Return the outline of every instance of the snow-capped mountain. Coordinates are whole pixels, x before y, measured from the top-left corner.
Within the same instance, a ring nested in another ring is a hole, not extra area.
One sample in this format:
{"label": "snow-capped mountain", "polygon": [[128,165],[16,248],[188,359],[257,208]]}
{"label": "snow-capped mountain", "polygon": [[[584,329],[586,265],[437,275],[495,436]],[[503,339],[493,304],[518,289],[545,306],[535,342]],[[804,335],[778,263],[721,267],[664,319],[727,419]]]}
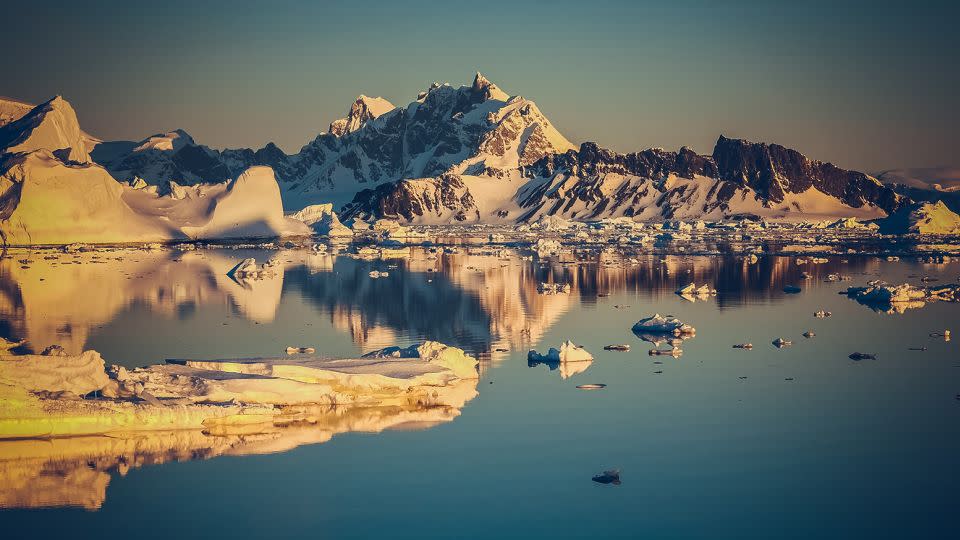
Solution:
{"label": "snow-capped mountain", "polygon": [[447,221],[529,221],[546,215],[585,220],[627,216],[639,220],[678,219],[718,219],[740,216],[754,216],[778,219],[799,219],[843,216],[865,219],[879,218],[900,207],[905,200],[867,174],[842,170],[830,164],[809,160],[796,151],[777,146],[720,137],[712,156],[702,156],[685,147],[676,152],[654,149],[622,155],[584,142],[579,150],[549,155],[522,169],[523,181],[501,181],[499,193],[492,187],[498,180],[449,175],[431,179],[406,180],[362,192],[343,210],[346,216],[364,215],[395,216],[408,221],[430,222]]}
{"label": "snow-capped mountain", "polygon": [[[214,150],[196,143],[183,131],[153,136],[141,141],[104,143],[93,151],[94,159],[122,181],[139,177],[156,185],[172,179],[183,184],[224,180],[253,165],[267,165],[273,167],[282,183],[286,207],[293,209],[312,203],[334,202],[338,207],[352,200],[357,192],[365,188],[403,179],[437,177],[444,174],[469,174],[500,178],[519,175],[520,167],[531,164],[548,155],[574,149],[573,145],[559,133],[533,102],[519,96],[512,97],[478,73],[471,85],[458,87],[435,83],[405,107],[395,107],[385,99],[360,96],[352,105],[346,117],[333,121],[326,132],[321,133],[294,155],[286,155],[272,143],[259,150],[243,149]],[[184,144],[171,144],[170,139]]]}
{"label": "snow-capped mountain", "polygon": [[[903,206],[908,199],[871,176],[810,159],[782,146],[720,137],[711,155],[701,155],[686,147],[676,152],[654,149],[621,155],[589,142],[576,147],[561,134],[531,100],[508,94],[477,72],[471,84],[457,87],[435,83],[406,106],[397,107],[385,99],[359,96],[343,118],[332,121],[328,129],[290,156],[271,143],[259,149],[213,149],[198,143],[182,129],[159,133],[138,141],[99,142],[72,132],[34,130],[41,146],[68,149],[72,160],[84,160],[84,149],[92,161],[106,168],[114,178],[132,183],[141,179],[167,190],[170,180],[182,185],[225,182],[253,166],[270,166],[280,184],[285,209],[295,211],[309,204],[330,203],[345,217],[389,216],[420,223],[477,222],[524,222],[549,214],[579,220],[626,216],[639,220],[706,218],[717,219],[746,215],[777,219],[795,219],[836,217],[881,218]],[[11,103],[9,116],[22,115],[0,130],[0,143],[7,132],[22,133],[37,109],[24,114]],[[44,106],[76,119],[71,108],[57,98]],[[30,142],[19,142],[20,148],[29,148]]]}

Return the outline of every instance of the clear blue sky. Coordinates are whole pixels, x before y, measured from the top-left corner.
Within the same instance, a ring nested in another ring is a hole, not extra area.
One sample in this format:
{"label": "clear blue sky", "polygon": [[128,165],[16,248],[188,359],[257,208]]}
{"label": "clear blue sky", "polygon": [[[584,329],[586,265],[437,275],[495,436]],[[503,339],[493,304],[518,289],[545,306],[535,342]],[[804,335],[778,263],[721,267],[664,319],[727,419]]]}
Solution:
{"label": "clear blue sky", "polygon": [[357,94],[380,95],[401,106],[434,81],[467,84],[478,69],[508,92],[532,98],[574,143],[592,140],[619,151],[687,145],[708,154],[719,134],[782,143],[817,158],[868,171],[907,166],[960,165],[958,87],[960,56],[956,29],[960,8],[945,3],[869,2],[740,2],[514,1],[306,2],[183,2],[172,0],[141,5],[131,2],[31,2],[7,11],[2,40],[6,67],[0,94],[34,102],[60,93],[75,105],[85,130],[104,139],[140,139],[152,133],[181,127],[211,147],[261,146],[272,140],[291,153],[344,114]]}

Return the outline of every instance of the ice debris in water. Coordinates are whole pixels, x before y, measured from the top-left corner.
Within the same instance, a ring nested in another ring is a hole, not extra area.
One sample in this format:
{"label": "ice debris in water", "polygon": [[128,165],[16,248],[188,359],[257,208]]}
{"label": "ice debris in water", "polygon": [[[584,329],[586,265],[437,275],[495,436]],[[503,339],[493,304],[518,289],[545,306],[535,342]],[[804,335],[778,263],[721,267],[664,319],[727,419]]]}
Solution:
{"label": "ice debris in water", "polygon": [[593,356],[580,346],[576,345],[571,341],[567,340],[561,346],[559,350],[555,348],[550,348],[546,354],[541,354],[534,350],[528,351],[528,361],[547,363],[576,362],[584,362],[593,360]]}
{"label": "ice debris in water", "polygon": [[784,347],[791,346],[792,345],[792,341],[786,340],[783,338],[778,338],[771,343],[778,348],[782,348]]}
{"label": "ice debris in water", "polygon": [[592,477],[592,480],[597,483],[619,485],[621,484],[620,473],[620,469],[614,469],[610,470],[606,470],[599,474]]}
{"label": "ice debris in water", "polygon": [[632,328],[634,333],[654,333],[679,335],[694,334],[696,331],[694,327],[679,320],[674,317],[664,317],[659,314],[639,320]]}

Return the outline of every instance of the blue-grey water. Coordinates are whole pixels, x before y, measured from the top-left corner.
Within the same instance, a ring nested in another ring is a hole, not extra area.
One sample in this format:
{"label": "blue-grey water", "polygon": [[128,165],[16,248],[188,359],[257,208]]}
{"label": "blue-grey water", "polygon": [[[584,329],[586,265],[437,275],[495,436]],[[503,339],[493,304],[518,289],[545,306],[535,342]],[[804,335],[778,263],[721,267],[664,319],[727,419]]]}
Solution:
{"label": "blue-grey water", "polygon": [[[139,366],[174,357],[216,358],[278,354],[286,345],[315,346],[320,354],[343,356],[431,339],[460,347],[481,359],[479,393],[452,421],[374,432],[344,432],[323,443],[301,445],[280,453],[169,459],[110,471],[104,493],[73,493],[90,487],[70,480],[76,464],[59,464],[18,476],[16,461],[0,462],[0,470],[29,494],[32,481],[62,492],[42,509],[9,502],[0,513],[0,528],[8,538],[478,538],[503,537],[614,538],[952,538],[960,526],[960,359],[957,342],[928,334],[960,326],[959,304],[932,303],[889,314],[837,293],[873,279],[917,285],[957,282],[960,263],[934,264],[852,256],[817,265],[787,257],[763,257],[753,265],[735,257],[640,257],[635,261],[589,255],[583,261],[522,259],[512,252],[479,255],[415,252],[409,259],[369,260],[288,252],[212,251],[128,254],[95,264],[83,253],[74,264],[7,259],[0,263],[0,334],[36,351],[57,342],[70,350],[96,349],[110,363]],[[634,321],[656,313],[674,315],[696,327],[696,336],[682,343],[682,357],[648,356],[650,345],[630,332]],[[545,365],[528,367],[527,350],[556,347],[570,338],[596,357],[586,370],[565,379]],[[225,277],[225,270],[246,256],[283,260],[282,278],[247,290]],[[718,295],[690,303],[673,292],[690,280],[716,287]],[[538,282],[571,283],[570,295],[538,295]],[[590,477],[613,467],[621,470],[622,485],[598,485]],[[876,354],[876,359],[855,361],[847,356],[856,351]],[[630,352],[604,351],[605,344],[630,344]],[[602,391],[577,390],[584,383],[607,383]],[[781,336],[793,346],[777,350],[770,342]],[[849,276],[850,281],[824,281],[831,272]],[[784,294],[784,285],[801,286],[800,294]],[[390,272],[387,278],[370,279],[373,269]],[[830,318],[814,318],[819,308],[833,312]],[[754,350],[731,348],[750,341]]]}

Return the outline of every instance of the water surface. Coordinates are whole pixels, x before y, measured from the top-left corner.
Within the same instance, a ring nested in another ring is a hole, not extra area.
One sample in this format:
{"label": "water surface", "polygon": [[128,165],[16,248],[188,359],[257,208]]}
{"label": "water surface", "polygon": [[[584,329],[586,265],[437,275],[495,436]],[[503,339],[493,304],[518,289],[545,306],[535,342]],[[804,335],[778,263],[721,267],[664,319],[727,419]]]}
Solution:
{"label": "water surface", "polygon": [[[791,257],[763,257],[754,265],[736,257],[582,255],[543,259],[509,250],[442,253],[416,248],[408,258],[383,260],[295,251],[214,250],[17,255],[0,260],[0,336],[25,341],[25,351],[59,343],[71,352],[95,348],[108,362],[134,367],[177,357],[207,358],[275,356],[288,345],[316,347],[320,355],[343,356],[431,339],[460,347],[481,359],[479,396],[456,411],[385,411],[375,417],[332,415],[328,423],[269,444],[240,438],[210,442],[199,453],[196,442],[160,437],[138,448],[139,462],[102,456],[98,462],[22,460],[25,445],[100,445],[102,441],[0,443],[2,530],[33,537],[135,535],[139,538],[202,537],[514,537],[521,536],[651,538],[890,538],[942,536],[956,529],[956,485],[960,475],[960,358],[956,343],[928,335],[957,324],[960,305],[938,303],[887,313],[836,293],[874,279],[919,284],[924,277],[955,283],[960,265],[834,256],[821,265]],[[678,358],[646,354],[653,346],[630,333],[633,322],[654,313],[673,314],[697,327]],[[556,347],[569,338],[594,353],[595,361],[577,374],[527,364],[527,350]],[[279,278],[244,286],[225,275],[233,265],[249,256],[281,262]],[[691,303],[673,292],[691,280],[716,287],[718,295]],[[612,467],[623,470],[620,486],[593,484],[590,477]],[[538,295],[540,282],[571,283],[571,294]],[[604,344],[631,344],[631,352],[603,351]],[[875,353],[877,360],[850,361],[854,351]],[[583,383],[606,383],[603,391],[576,390]],[[794,346],[777,350],[770,342],[781,336]],[[755,344],[752,352],[730,348],[743,341]],[[832,272],[850,277],[850,281],[824,281]],[[800,294],[784,294],[784,285],[800,285]],[[812,317],[819,308],[833,312],[827,319]],[[386,278],[370,279],[372,269],[390,273]]]}

